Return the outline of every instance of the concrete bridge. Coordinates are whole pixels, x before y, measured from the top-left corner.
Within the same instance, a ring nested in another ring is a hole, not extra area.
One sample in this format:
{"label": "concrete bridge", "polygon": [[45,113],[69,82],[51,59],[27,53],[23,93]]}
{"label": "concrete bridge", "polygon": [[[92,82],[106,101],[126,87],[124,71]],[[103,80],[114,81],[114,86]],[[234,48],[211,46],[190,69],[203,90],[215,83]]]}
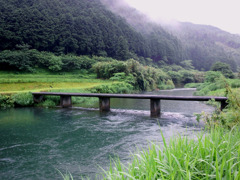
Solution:
{"label": "concrete bridge", "polygon": [[72,96],[87,97],[98,97],[99,99],[99,108],[101,112],[106,112],[110,111],[110,98],[121,98],[142,99],[150,99],[150,108],[151,116],[154,117],[159,117],[160,115],[160,111],[161,107],[160,104],[160,100],[169,100],[190,101],[208,101],[212,99],[221,103],[221,110],[225,108],[227,104],[227,99],[226,97],[204,96],[177,96],[157,95],[135,94],[112,94],[90,93],[71,93],[49,92],[34,92],[33,95],[34,102],[38,103],[42,101],[44,96],[48,95],[55,96],[60,96],[60,106],[64,108],[70,107],[72,106],[72,102],[71,98]]}

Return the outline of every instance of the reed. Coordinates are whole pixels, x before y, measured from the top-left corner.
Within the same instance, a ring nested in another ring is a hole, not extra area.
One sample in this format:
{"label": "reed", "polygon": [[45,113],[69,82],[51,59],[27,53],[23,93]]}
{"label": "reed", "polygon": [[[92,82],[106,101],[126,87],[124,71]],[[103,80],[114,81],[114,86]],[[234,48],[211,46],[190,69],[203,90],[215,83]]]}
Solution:
{"label": "reed", "polygon": [[103,179],[113,180],[130,179],[150,180],[151,179],[203,179],[209,180],[214,179],[218,180],[223,179],[240,179],[240,130],[238,126],[229,131],[225,132],[224,128],[219,128],[211,129],[207,135],[203,133],[197,137],[197,140],[191,139],[187,137],[179,137],[175,139],[171,139],[168,144],[162,134],[163,142],[161,145],[151,144],[148,150],[138,151],[133,157],[132,161],[128,166],[124,165],[118,160],[114,161],[109,170],[104,172]]}

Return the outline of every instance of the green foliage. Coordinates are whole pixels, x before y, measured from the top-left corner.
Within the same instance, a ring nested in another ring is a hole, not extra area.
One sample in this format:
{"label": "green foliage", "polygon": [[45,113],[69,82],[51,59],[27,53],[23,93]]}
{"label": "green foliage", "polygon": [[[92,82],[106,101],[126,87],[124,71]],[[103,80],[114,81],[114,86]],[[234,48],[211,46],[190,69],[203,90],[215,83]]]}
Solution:
{"label": "green foliage", "polygon": [[239,126],[240,124],[240,98],[239,89],[233,90],[232,90],[230,86],[225,82],[225,92],[228,98],[228,103],[227,108],[222,111],[217,110],[216,112],[210,115],[208,114],[203,113],[202,115],[202,119],[210,126],[223,126],[231,128],[235,126]]}
{"label": "green foliage", "polygon": [[57,104],[52,100],[50,99],[48,99],[44,101],[43,102],[38,104],[37,106],[42,107],[47,107],[45,108],[52,107],[56,107]]}
{"label": "green foliage", "polygon": [[124,72],[120,72],[122,73],[114,73],[113,77],[110,78],[110,80],[117,81],[122,81],[126,79],[127,77],[126,78],[126,73]]}
{"label": "green foliage", "polygon": [[210,26],[206,25],[198,25],[190,23],[184,22],[185,23],[180,23],[178,28],[172,28],[173,34],[177,35],[182,43],[184,47],[187,58],[192,60],[192,64],[196,69],[201,70],[208,71],[215,62],[221,62],[226,63],[230,65],[232,70],[235,71],[237,70],[237,63],[239,66],[240,60],[239,62],[240,53],[239,49],[240,45],[240,39],[238,35],[233,35],[227,32],[221,30],[215,27]]}
{"label": "green foliage", "polygon": [[127,83],[123,82],[124,83],[115,83],[111,85],[104,85],[98,86],[90,90],[92,94],[93,93],[118,93],[122,94],[131,93],[134,91],[134,87],[131,85]]}
{"label": "green foliage", "polygon": [[211,83],[212,83],[216,82],[219,78],[223,78],[221,73],[216,71],[208,71],[207,73],[206,71],[205,78],[204,82]]}
{"label": "green foliage", "polygon": [[32,106],[34,102],[33,101],[33,97],[31,93],[30,92],[28,93],[21,93],[15,94],[11,97],[17,106],[23,106],[21,107],[26,106]]}
{"label": "green foliage", "polygon": [[0,52],[0,70],[16,70],[33,72],[35,65],[38,63],[36,57],[38,53],[36,50],[28,50],[20,51],[22,50],[12,51],[7,50]]}
{"label": "green foliage", "polygon": [[189,70],[193,70],[194,68],[192,64],[192,60],[185,60],[181,62],[180,63],[180,64],[184,69]]}
{"label": "green foliage", "polygon": [[186,70],[182,70],[178,72],[180,73],[180,74],[182,78],[181,77],[182,80],[181,81],[183,84],[195,82],[194,77],[194,76],[193,72]]}
{"label": "green foliage", "polygon": [[53,56],[49,58],[48,61],[48,66],[49,70],[54,71],[59,71],[63,68],[62,67],[63,64],[60,58],[55,56]]}
{"label": "green foliage", "polygon": [[232,131],[226,131],[222,128],[211,129],[210,134],[202,135],[204,134],[198,135],[197,139],[191,139],[188,137],[180,137],[172,139],[168,144],[162,134],[163,141],[163,145],[151,144],[148,150],[142,150],[137,152],[133,157],[132,162],[127,165],[123,165],[119,160],[115,161],[108,171],[105,171],[105,175],[103,175],[103,179],[113,180],[128,179],[164,179],[168,180],[173,179],[207,179],[211,180],[218,179],[239,179],[240,175],[239,171],[240,165],[239,163],[240,159],[239,142],[240,134],[239,127],[235,127]]}
{"label": "green foliage", "polygon": [[[126,60],[135,54],[144,57],[154,57],[158,62],[165,57],[172,61],[177,61],[180,53],[179,50],[180,44],[177,38],[168,33],[161,28],[161,30],[157,30],[152,34],[146,35],[139,32],[128,24],[125,19],[113,13],[98,0],[84,1],[86,0],[71,0],[71,3],[67,0],[57,1],[59,0],[31,1],[31,4],[27,1],[6,1],[0,0],[1,7],[0,10],[1,14],[0,25],[0,51],[5,50],[12,50],[23,46],[41,51],[52,52],[59,55],[73,53],[79,55],[86,55],[107,56],[121,60]],[[51,70],[58,71],[59,66],[53,66]],[[55,62],[57,60],[50,60]]]}
{"label": "green foliage", "polygon": [[189,83],[185,85],[184,88],[198,88],[203,84],[201,83]]}
{"label": "green foliage", "polygon": [[232,70],[231,69],[229,64],[224,63],[220,62],[216,62],[216,63],[212,65],[211,70],[214,71],[218,71],[222,73],[226,78],[234,78],[234,75]]}
{"label": "green foliage", "polygon": [[229,87],[234,88],[239,88],[240,86],[240,80],[238,79],[225,79],[221,73],[220,72],[216,72],[210,71],[206,73],[206,74],[204,83],[198,85],[197,88],[197,92],[193,93],[196,95],[202,96],[209,95],[214,95],[214,91],[218,95],[224,96],[226,89],[225,91],[226,83]]}
{"label": "green foliage", "polygon": [[182,80],[182,74],[181,76],[180,72],[172,71],[168,71],[168,74],[171,78],[174,83],[175,84],[179,84],[183,83]]}
{"label": "green foliage", "polygon": [[[56,56],[55,54],[46,52],[40,52],[36,50],[15,50],[9,51],[11,50],[6,50],[1,52],[0,53],[0,70],[16,70],[30,72],[34,72],[38,67],[45,68],[53,72],[66,71],[80,70],[84,69],[89,70],[96,61],[96,57],[92,58],[91,58],[87,56],[65,55]],[[109,58],[104,58],[107,59],[111,59]],[[100,57],[97,59],[101,59]]]}
{"label": "green foliage", "polygon": [[145,66],[141,65],[138,61],[131,59],[125,62],[121,61],[102,62],[99,62],[93,65],[93,68],[97,74],[98,78],[109,78],[113,80],[121,79],[135,87],[136,90],[146,91],[147,90],[152,90],[158,88],[163,86],[161,85],[166,85],[169,87],[170,84],[171,88],[175,87],[171,81],[171,78],[164,72],[160,69],[152,68],[154,67]]}
{"label": "green foliage", "polygon": [[14,103],[13,99],[9,96],[5,95],[1,95],[0,93],[0,110],[2,107],[2,109],[14,107]]}
{"label": "green foliage", "polygon": [[[208,70],[214,62],[221,61],[229,64],[235,72],[237,67],[235,61],[239,61],[240,53],[239,51],[240,43],[238,36],[234,36],[218,29],[207,26],[195,25],[188,23],[180,23],[179,31],[173,30],[169,31],[158,24],[152,23],[132,9],[125,6],[121,7],[120,3],[113,3],[110,1],[105,1],[93,0],[89,1],[83,0],[61,0],[63,1],[55,0],[33,1],[29,2],[25,0],[20,1],[12,0],[8,1],[4,0],[0,0],[1,7],[0,8],[1,15],[0,22],[0,51],[11,50],[18,50],[9,57],[5,57],[4,61],[0,62],[1,66],[10,69],[17,69],[27,71],[33,71],[36,60],[20,53],[29,49],[35,49],[42,52],[51,52],[57,55],[68,54],[109,57],[121,60],[125,60],[133,58],[146,65],[153,64],[157,66],[165,64],[179,64],[188,69],[192,69],[191,60],[194,67],[199,70],[203,69]],[[55,57],[50,57],[47,62],[51,63],[50,69],[54,71],[60,71],[76,63],[61,61]],[[120,14],[120,16],[115,14],[109,10],[109,8]],[[28,63],[19,64],[22,60]],[[13,62],[8,59],[14,57]],[[186,60],[181,63],[183,59],[191,59]],[[102,4],[108,4],[108,7]],[[134,21],[130,18],[134,17]]]}
{"label": "green foliage", "polygon": [[121,72],[127,73],[127,64],[125,62],[119,61],[113,60],[115,61],[107,62],[99,62],[93,65],[93,68],[96,73],[97,73],[97,77],[100,78],[108,79],[114,76],[115,73],[123,73]]}

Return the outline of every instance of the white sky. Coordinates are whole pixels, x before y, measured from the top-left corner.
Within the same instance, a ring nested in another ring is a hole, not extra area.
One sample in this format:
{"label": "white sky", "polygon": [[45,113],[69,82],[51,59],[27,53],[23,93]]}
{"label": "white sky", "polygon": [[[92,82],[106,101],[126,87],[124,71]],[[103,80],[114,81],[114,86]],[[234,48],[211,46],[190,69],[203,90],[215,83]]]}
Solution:
{"label": "white sky", "polygon": [[197,24],[201,24],[212,25],[229,32],[234,33],[240,34],[240,0],[125,0],[128,4],[137,9],[148,15],[155,20],[176,20],[184,22],[191,22]]}

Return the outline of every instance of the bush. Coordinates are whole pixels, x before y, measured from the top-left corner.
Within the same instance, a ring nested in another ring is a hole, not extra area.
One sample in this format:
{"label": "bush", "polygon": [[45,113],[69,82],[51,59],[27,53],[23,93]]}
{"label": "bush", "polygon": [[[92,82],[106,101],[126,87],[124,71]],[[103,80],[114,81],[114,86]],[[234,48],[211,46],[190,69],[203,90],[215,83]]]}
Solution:
{"label": "bush", "polygon": [[137,90],[144,91],[157,89],[155,88],[160,87],[162,86],[158,86],[164,84],[168,86],[170,85],[174,88],[170,82],[171,81],[171,77],[160,69],[158,69],[151,67],[141,65],[138,61],[131,59],[125,62],[119,61],[103,62],[99,62],[93,65],[93,68],[97,74],[97,77],[106,79],[109,78],[113,80],[123,80],[129,84],[130,84]]}
{"label": "bush", "polygon": [[32,72],[34,71],[35,67],[38,63],[38,57],[37,59],[39,52],[36,50],[16,50],[14,51],[6,50],[1,52],[0,53],[0,66],[2,70],[12,70],[12,69],[16,70]]}
{"label": "bush", "polygon": [[93,68],[96,73],[97,73],[97,77],[100,78],[108,79],[112,77],[116,73],[123,73],[121,72],[127,73],[127,65],[126,63],[121,61],[118,61],[114,60],[116,61],[106,62],[99,62],[93,65]]}
{"label": "bush", "polygon": [[211,68],[212,71],[216,71],[220,72],[227,78],[234,78],[234,75],[232,70],[231,69],[229,64],[224,63],[220,62],[217,62],[213,64]]}
{"label": "bush", "polygon": [[10,96],[2,95],[0,93],[0,108],[4,108],[2,109],[14,107],[14,101]]}
{"label": "bush", "polygon": [[45,107],[56,107],[57,104],[52,100],[48,99],[46,100],[38,105],[38,106]]}
{"label": "bush", "polygon": [[191,83],[195,82],[194,75],[195,74],[191,71],[187,70],[182,70],[178,72],[180,73],[182,80],[180,81],[184,84],[189,83]]}
{"label": "bush", "polygon": [[32,94],[30,92],[28,93],[21,93],[13,95],[12,98],[14,102],[17,106],[30,106],[34,104],[32,103],[34,103]]}
{"label": "bush", "polygon": [[207,73],[206,71],[204,82],[207,82],[212,83],[216,82],[217,79],[222,78],[223,78],[222,74],[220,72],[216,71],[208,71]]}
{"label": "bush", "polygon": [[117,83],[110,85],[104,85],[98,86],[92,89],[91,88],[91,93],[117,93],[121,94],[128,93],[132,93],[134,89],[135,88],[131,85],[127,83],[123,82],[124,83]]}

